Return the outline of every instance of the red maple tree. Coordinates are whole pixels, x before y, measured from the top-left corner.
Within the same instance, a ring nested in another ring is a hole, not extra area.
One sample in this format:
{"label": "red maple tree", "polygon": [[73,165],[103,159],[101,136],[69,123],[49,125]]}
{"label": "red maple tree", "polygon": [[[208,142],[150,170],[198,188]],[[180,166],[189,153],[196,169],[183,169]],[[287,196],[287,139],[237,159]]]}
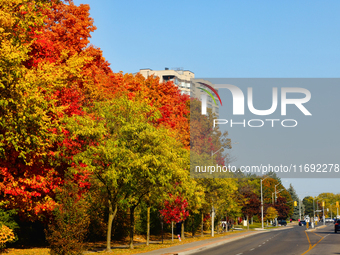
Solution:
{"label": "red maple tree", "polygon": [[189,211],[185,209],[188,207],[188,203],[186,199],[184,199],[179,195],[175,197],[173,195],[169,194],[170,199],[169,200],[165,200],[164,205],[164,209],[160,210],[161,215],[164,217],[164,221],[167,223],[184,221],[189,215]]}

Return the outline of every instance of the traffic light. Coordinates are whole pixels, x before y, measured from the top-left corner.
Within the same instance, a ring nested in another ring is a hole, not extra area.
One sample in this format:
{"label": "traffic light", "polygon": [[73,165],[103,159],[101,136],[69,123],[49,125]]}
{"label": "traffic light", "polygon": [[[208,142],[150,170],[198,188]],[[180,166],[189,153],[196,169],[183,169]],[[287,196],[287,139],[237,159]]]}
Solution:
{"label": "traffic light", "polygon": [[337,200],[336,202],[336,206],[338,209],[339,205],[339,202]]}
{"label": "traffic light", "polygon": [[297,201],[294,201],[294,206],[297,206]]}
{"label": "traffic light", "polygon": [[322,202],[322,206],[324,207],[325,206],[325,202],[323,200]]}

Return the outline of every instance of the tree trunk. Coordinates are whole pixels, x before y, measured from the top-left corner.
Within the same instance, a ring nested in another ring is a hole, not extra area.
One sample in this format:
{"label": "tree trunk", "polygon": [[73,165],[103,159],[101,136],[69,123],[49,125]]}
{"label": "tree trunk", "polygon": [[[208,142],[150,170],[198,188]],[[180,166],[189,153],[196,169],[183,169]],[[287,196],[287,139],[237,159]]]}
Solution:
{"label": "tree trunk", "polygon": [[192,236],[193,238],[195,233],[194,220],[194,213],[192,216]]}
{"label": "tree trunk", "polygon": [[134,231],[134,214],[135,206],[131,206],[130,209],[130,240],[129,247],[130,249],[134,249],[133,243]]}
{"label": "tree trunk", "polygon": [[[220,225],[218,220],[217,223],[217,234],[219,234],[219,225]],[[219,218],[218,216],[217,219]]]}
{"label": "tree trunk", "polygon": [[201,216],[201,235],[203,238],[204,234],[204,215],[202,211]]}
{"label": "tree trunk", "polygon": [[249,230],[249,219],[248,214],[246,220],[247,218],[247,230]]}
{"label": "tree trunk", "polygon": [[147,238],[146,243],[147,247],[149,245],[150,233],[150,205],[148,205],[147,210]]}
{"label": "tree trunk", "polygon": [[109,209],[108,227],[107,232],[107,246],[106,250],[109,251],[111,251],[111,242],[112,224],[114,218],[115,218],[117,211],[117,202],[114,206],[114,208],[113,209],[113,205],[110,199],[109,201],[108,199]]}
{"label": "tree trunk", "polygon": [[172,230],[172,243],[174,240],[174,223],[172,220],[171,224]]}
{"label": "tree trunk", "polygon": [[253,226],[253,217],[251,217],[251,223]]}
{"label": "tree trunk", "polygon": [[184,222],[185,222],[183,219],[182,223],[181,234],[181,239],[184,240],[185,239],[184,232]]}

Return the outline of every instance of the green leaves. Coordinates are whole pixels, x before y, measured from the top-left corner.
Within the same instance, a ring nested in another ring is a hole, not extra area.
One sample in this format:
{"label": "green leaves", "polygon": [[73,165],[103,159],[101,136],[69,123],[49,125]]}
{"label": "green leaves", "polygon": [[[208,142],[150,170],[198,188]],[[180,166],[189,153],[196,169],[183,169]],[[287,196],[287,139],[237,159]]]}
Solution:
{"label": "green leaves", "polygon": [[153,107],[142,101],[134,101],[128,100],[125,96],[111,101],[96,103],[93,108],[87,110],[87,115],[83,117],[78,116],[74,117],[70,117],[66,119],[66,126],[73,136],[80,137],[86,141],[88,145],[84,151],[76,155],[73,159],[80,164],[85,164],[110,191],[118,197],[125,197],[127,203],[132,202],[136,202],[135,197],[143,196],[154,188],[158,188],[168,186],[174,186],[174,182],[181,182],[188,177],[188,171],[183,169],[188,169],[189,152],[183,148],[182,144],[171,137],[170,131],[164,128],[155,128],[151,123],[160,116],[159,112]]}

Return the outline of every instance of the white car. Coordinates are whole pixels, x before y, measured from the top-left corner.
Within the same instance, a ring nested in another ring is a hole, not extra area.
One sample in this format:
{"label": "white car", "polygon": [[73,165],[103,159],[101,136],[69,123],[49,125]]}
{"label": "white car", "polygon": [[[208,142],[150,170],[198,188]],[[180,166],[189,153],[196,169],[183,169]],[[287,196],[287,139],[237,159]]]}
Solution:
{"label": "white car", "polygon": [[325,223],[332,223],[335,221],[331,218],[326,218],[325,221]]}

